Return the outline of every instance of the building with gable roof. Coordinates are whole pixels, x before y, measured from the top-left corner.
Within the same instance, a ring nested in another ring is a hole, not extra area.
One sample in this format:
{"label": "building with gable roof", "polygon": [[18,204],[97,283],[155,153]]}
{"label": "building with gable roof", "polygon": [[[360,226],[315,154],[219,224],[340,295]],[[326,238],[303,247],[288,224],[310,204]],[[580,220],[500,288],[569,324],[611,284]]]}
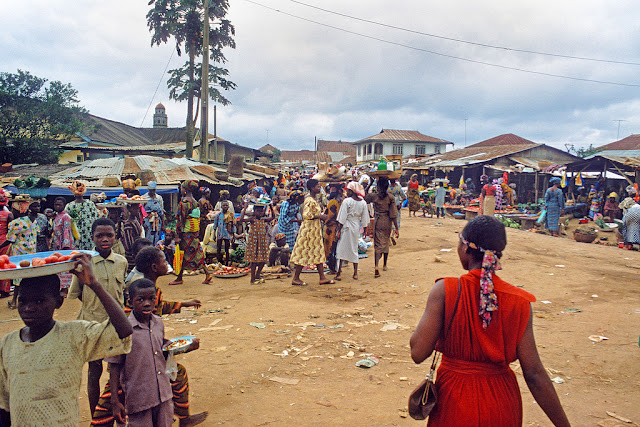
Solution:
{"label": "building with gable roof", "polygon": [[444,153],[448,145],[454,145],[450,141],[425,135],[415,130],[406,130],[382,129],[380,133],[371,136],[352,143],[357,148],[356,158],[358,163],[362,162],[379,160],[381,156],[394,155],[400,155],[404,157],[413,156],[419,157],[433,154]]}

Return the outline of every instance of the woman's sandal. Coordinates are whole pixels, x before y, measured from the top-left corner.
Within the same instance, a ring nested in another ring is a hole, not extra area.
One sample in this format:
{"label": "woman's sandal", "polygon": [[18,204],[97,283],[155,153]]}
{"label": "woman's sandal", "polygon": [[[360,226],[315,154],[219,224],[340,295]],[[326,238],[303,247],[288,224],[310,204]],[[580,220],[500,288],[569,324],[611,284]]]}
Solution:
{"label": "woman's sandal", "polygon": [[295,286],[307,286],[307,283],[303,281],[298,282],[292,281],[291,284]]}
{"label": "woman's sandal", "polygon": [[210,284],[212,280],[212,276],[207,277],[209,278],[205,278],[205,280],[201,283],[206,284]]}
{"label": "woman's sandal", "polygon": [[380,273],[378,268],[375,268],[374,273],[374,278],[378,278],[380,277]]}
{"label": "woman's sandal", "polygon": [[336,281],[340,281],[342,280],[342,276],[340,275],[336,275],[334,279]]}
{"label": "woman's sandal", "polygon": [[356,274],[354,274],[353,277],[354,280],[358,280],[358,275]]}
{"label": "woman's sandal", "polygon": [[335,284],[335,281],[330,279],[322,281],[321,282],[320,280],[319,285],[324,285]]}
{"label": "woman's sandal", "polygon": [[171,282],[167,285],[179,285],[183,284],[183,281],[182,280],[178,281],[179,280],[176,280]]}
{"label": "woman's sandal", "polygon": [[387,265],[383,266],[383,271],[387,271],[387,266],[385,266]]}

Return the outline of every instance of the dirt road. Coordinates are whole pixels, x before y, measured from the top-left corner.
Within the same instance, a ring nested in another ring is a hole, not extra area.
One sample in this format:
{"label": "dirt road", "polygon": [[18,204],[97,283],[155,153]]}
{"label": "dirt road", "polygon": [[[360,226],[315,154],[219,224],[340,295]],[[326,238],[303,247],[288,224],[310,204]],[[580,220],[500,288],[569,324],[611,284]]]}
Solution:
{"label": "dirt road", "polygon": [[[211,413],[207,425],[417,425],[405,412],[408,394],[422,379],[429,366],[412,364],[407,342],[423,311],[428,293],[436,278],[464,274],[456,256],[457,234],[467,222],[451,219],[407,218],[404,211],[400,239],[391,250],[389,270],[374,280],[372,256],[361,261],[360,281],[352,280],[349,266],[343,280],[334,285],[319,286],[316,273],[303,275],[309,287],[294,287],[285,279],[269,280],[263,285],[250,285],[248,277],[233,279],[216,279],[213,285],[200,285],[203,276],[189,276],[183,286],[169,287],[170,276],[160,281],[166,300],[200,298],[204,307],[164,318],[167,337],[193,334],[201,338],[201,350],[178,357],[187,369],[191,382],[192,412],[207,410]],[[630,425],[606,413],[640,423],[640,285],[640,253],[510,229],[500,277],[536,295],[534,326],[539,352],[552,377],[565,381],[555,386],[573,425]],[[527,389],[518,366],[514,363],[523,396],[524,425],[551,425]],[[15,313],[5,307],[0,309],[0,334],[22,326]],[[78,301],[67,301],[56,317],[61,320],[73,319],[79,307]],[[370,354],[379,360],[379,364],[369,369],[357,368],[354,363]],[[82,426],[89,423],[85,385],[80,392]],[[606,336],[608,340],[592,342],[590,335]]]}

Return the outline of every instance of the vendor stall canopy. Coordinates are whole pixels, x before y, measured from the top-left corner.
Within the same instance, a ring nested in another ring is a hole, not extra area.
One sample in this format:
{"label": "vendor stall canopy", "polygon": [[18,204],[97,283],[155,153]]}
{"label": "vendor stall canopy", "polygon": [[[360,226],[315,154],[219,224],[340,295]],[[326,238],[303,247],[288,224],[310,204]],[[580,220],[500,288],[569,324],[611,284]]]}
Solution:
{"label": "vendor stall canopy", "polygon": [[250,181],[264,178],[264,174],[257,172],[245,172],[241,179],[225,178],[226,168],[214,165],[201,163],[183,158],[168,159],[146,155],[132,157],[116,158],[102,158],[66,169],[51,176],[52,186],[63,186],[74,180],[79,180],[89,187],[105,187],[105,180],[119,179],[124,175],[137,173],[143,171],[151,171],[154,180],[160,185],[169,185],[178,184],[185,180],[200,180],[213,184],[239,187],[243,185],[243,181]]}

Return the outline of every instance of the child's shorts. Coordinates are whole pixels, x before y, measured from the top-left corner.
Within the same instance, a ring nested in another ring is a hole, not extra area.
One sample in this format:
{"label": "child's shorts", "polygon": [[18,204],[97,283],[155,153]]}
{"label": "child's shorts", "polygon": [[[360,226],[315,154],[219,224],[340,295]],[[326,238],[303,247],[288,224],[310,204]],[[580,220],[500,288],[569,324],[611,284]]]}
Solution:
{"label": "child's shorts", "polygon": [[168,401],[164,402],[159,405],[144,411],[137,412],[132,414],[128,414],[128,427],[146,427],[150,426],[159,427],[171,427],[173,423],[173,400],[169,399]]}

